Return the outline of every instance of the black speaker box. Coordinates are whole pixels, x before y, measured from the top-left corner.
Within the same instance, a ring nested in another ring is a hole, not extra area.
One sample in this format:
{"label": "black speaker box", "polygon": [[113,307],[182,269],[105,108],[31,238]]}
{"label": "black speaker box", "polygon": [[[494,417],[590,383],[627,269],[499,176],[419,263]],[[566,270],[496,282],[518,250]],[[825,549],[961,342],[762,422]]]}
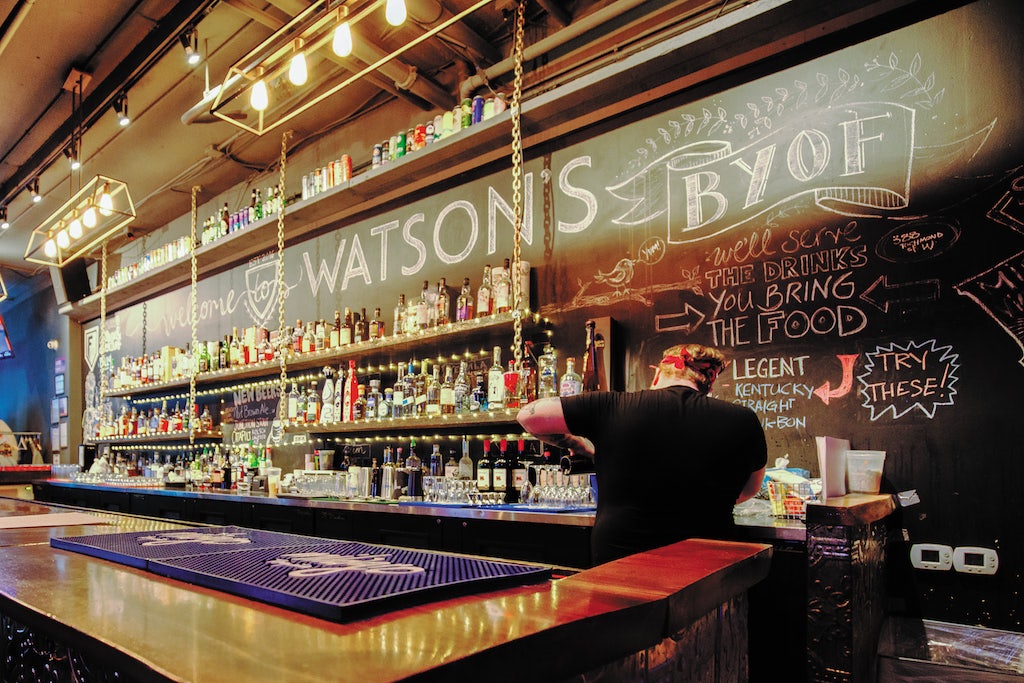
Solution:
{"label": "black speaker box", "polygon": [[51,273],[55,275],[53,283],[58,305],[66,303],[79,301],[91,293],[91,287],[87,271],[87,266],[84,259],[78,258],[57,269],[51,269]]}

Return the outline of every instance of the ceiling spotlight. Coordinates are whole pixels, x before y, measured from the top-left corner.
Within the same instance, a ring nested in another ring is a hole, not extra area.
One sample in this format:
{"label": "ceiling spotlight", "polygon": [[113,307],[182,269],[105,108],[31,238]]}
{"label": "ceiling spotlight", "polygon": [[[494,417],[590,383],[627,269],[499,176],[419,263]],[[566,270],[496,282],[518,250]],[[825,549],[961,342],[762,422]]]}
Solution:
{"label": "ceiling spotlight", "polygon": [[81,162],[73,142],[69,147],[65,148],[64,154],[68,159],[71,170],[78,170],[81,166]]}
{"label": "ceiling spotlight", "polygon": [[28,187],[30,191],[33,203],[37,203],[41,202],[42,198],[39,192],[39,178],[37,177],[30,182]]}
{"label": "ceiling spotlight", "polygon": [[202,56],[198,50],[198,32],[195,27],[191,27],[178,37],[183,47],[186,56],[186,60],[189,66],[196,66],[201,62]]}
{"label": "ceiling spotlight", "polygon": [[10,223],[8,219],[8,210],[6,205],[0,207],[0,229],[5,230],[10,229]]}
{"label": "ceiling spotlight", "polygon": [[122,93],[115,97],[113,104],[114,111],[117,115],[119,125],[123,127],[128,126],[130,122],[130,118],[128,114],[128,110],[127,97],[126,93]]}

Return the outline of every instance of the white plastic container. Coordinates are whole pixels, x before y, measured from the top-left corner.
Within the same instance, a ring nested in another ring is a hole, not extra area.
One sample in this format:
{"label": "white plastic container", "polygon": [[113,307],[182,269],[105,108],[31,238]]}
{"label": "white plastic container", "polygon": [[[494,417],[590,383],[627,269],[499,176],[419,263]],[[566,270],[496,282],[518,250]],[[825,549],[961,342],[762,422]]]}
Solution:
{"label": "white plastic container", "polygon": [[875,494],[879,493],[886,451],[851,450],[846,453],[847,475],[847,490],[851,493],[860,493]]}

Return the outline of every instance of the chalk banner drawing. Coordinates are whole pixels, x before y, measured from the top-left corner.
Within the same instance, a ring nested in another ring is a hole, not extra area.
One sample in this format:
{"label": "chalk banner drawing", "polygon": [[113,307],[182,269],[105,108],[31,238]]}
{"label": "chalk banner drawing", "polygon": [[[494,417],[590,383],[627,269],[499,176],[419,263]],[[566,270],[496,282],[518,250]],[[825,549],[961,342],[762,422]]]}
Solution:
{"label": "chalk banner drawing", "polygon": [[[1005,331],[1013,338],[1024,351],[1024,252],[1020,252],[989,269],[957,285],[956,291],[974,301]],[[1024,355],[1020,362],[1024,366]]]}
{"label": "chalk banner drawing", "polygon": [[916,409],[932,420],[939,406],[952,406],[957,392],[954,385],[958,379],[959,355],[949,346],[940,346],[935,339],[923,342],[892,343],[886,346],[879,346],[872,352],[867,352],[864,372],[858,376],[862,406],[869,409],[871,422],[888,415],[896,420]]}

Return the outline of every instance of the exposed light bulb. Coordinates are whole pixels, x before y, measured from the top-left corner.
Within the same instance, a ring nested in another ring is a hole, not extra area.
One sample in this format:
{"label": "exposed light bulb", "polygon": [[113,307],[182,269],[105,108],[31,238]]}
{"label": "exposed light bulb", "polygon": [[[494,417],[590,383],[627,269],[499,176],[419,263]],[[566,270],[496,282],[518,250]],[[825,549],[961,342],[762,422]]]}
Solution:
{"label": "exposed light bulb", "polygon": [[83,224],[88,228],[96,227],[97,221],[96,211],[94,207],[90,205],[83,214],[82,219]]}
{"label": "exposed light bulb", "polygon": [[266,84],[263,79],[258,79],[253,85],[251,89],[250,100],[250,104],[255,111],[263,111],[269,106],[269,98]]}
{"label": "exposed light bulb", "polygon": [[333,50],[335,54],[341,57],[348,57],[353,52],[353,42],[350,23],[346,20],[335,29],[332,45]]}
{"label": "exposed light bulb", "polygon": [[82,222],[76,214],[69,226],[68,231],[71,238],[77,240],[83,235],[83,229]]}
{"label": "exposed light bulb", "polygon": [[56,238],[57,244],[61,249],[65,250],[69,247],[70,243],[70,239],[67,230],[61,229],[58,233]]}
{"label": "exposed light bulb", "polygon": [[112,197],[109,192],[109,184],[104,186],[104,190],[99,199],[99,210],[102,215],[106,217],[112,215],[114,208]]}
{"label": "exposed light bulb", "polygon": [[393,26],[400,26],[406,20],[407,14],[405,0],[386,0],[385,13],[386,20]]}
{"label": "exposed light bulb", "polygon": [[299,50],[293,57],[290,64],[288,75],[290,82],[297,86],[305,85],[308,75],[305,54]]}
{"label": "exposed light bulb", "polygon": [[49,258],[54,258],[57,254],[57,246],[52,238],[47,240],[44,244],[44,254]]}

